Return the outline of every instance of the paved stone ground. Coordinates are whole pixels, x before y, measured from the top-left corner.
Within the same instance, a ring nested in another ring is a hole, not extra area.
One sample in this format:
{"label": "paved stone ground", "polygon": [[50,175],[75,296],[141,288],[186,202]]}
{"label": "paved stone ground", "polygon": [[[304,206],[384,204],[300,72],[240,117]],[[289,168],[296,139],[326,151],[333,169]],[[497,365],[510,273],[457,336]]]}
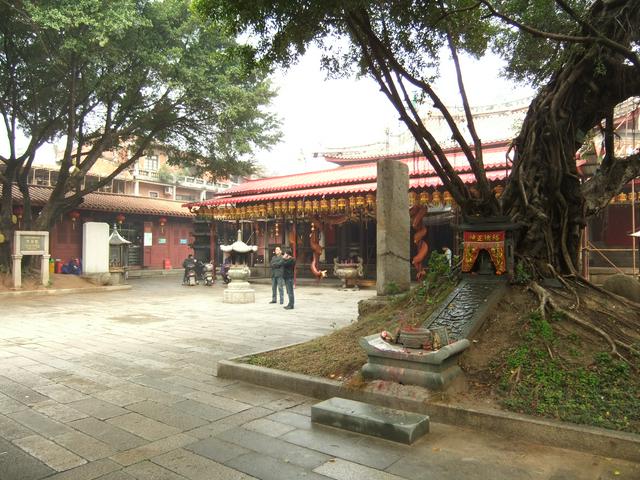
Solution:
{"label": "paved stone ground", "polygon": [[411,447],[310,424],[310,398],[216,378],[216,360],[309,339],[355,320],[357,300],[372,295],[372,291],[342,292],[326,288],[302,287],[297,290],[297,310],[285,311],[278,305],[269,305],[269,287],[258,285],[256,305],[222,305],[222,287],[180,287],[175,277],[134,281],[132,291],[50,297],[0,299],[0,480],[75,479],[127,480],[298,479],[364,479],[371,480],[412,479],[573,479],[640,478],[639,464],[526,443],[526,431],[520,441],[507,441],[493,435],[432,423],[432,432]]}

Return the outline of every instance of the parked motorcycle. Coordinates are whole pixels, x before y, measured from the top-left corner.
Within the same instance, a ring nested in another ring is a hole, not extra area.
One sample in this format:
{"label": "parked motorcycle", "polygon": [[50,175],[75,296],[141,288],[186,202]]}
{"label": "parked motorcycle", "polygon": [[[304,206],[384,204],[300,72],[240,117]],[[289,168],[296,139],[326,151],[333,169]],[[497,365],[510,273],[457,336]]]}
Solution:
{"label": "parked motorcycle", "polygon": [[202,276],[203,282],[205,286],[212,286],[215,280],[214,277],[214,268],[213,264],[209,262],[202,265]]}
{"label": "parked motorcycle", "polygon": [[185,278],[183,283],[188,286],[194,286],[198,284],[198,282],[196,276],[196,270],[195,265],[188,265],[186,268]]}

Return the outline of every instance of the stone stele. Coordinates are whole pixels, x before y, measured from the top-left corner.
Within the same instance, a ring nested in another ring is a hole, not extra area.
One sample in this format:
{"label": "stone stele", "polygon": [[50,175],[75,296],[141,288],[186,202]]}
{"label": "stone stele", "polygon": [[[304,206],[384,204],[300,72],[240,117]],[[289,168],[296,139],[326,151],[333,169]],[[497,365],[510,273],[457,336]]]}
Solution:
{"label": "stone stele", "polygon": [[377,227],[376,291],[378,295],[385,295],[391,292],[391,287],[396,293],[410,289],[410,223],[408,199],[409,178],[407,165],[396,160],[384,159],[377,162],[377,190],[376,197],[377,211],[376,215]]}

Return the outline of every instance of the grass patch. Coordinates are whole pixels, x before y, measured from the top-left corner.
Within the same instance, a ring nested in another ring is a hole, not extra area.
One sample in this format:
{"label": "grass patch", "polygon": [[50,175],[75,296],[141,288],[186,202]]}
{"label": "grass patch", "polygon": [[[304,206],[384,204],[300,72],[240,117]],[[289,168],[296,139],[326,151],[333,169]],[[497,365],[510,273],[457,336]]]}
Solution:
{"label": "grass patch", "polygon": [[395,331],[401,324],[414,326],[422,324],[436,307],[451,291],[456,283],[448,277],[440,277],[439,282],[431,277],[408,293],[397,296],[385,306],[377,311],[365,315],[357,321],[330,334],[299,345],[248,357],[245,361],[250,364],[310,375],[340,379],[349,377],[360,369],[367,360],[366,355],[358,343],[361,337],[381,332],[383,330]]}
{"label": "grass patch", "polygon": [[542,319],[537,312],[531,314],[525,323],[520,343],[506,352],[499,367],[494,368],[499,380],[497,391],[502,405],[507,409],[522,413],[555,418],[559,420],[636,433],[640,433],[640,378],[633,369],[640,367],[640,358],[632,359],[632,366],[612,357],[608,352],[591,350],[580,337],[571,333],[567,334],[555,325],[563,320],[556,316],[549,321]]}

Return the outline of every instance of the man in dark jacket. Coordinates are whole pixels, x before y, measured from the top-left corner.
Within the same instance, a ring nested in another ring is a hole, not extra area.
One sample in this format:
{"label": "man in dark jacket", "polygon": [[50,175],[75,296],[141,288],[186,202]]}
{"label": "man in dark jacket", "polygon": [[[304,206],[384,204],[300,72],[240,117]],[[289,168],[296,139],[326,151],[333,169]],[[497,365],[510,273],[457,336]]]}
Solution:
{"label": "man in dark jacket", "polygon": [[293,285],[294,279],[295,263],[295,259],[292,255],[291,249],[287,249],[283,256],[283,276],[288,298],[288,304],[284,309],[294,309],[294,290]]}
{"label": "man in dark jacket", "polygon": [[194,268],[195,270],[196,264],[196,260],[194,259],[192,254],[189,254],[187,260],[186,258],[183,262],[184,273],[183,280],[183,284],[187,283],[187,277],[189,269]]}
{"label": "man in dark jacket", "polygon": [[279,291],[280,301],[281,306],[284,301],[284,291],[283,268],[283,262],[282,251],[280,247],[275,247],[274,254],[270,262],[272,273],[271,277],[272,279],[272,301],[269,303],[277,303],[277,294]]}

